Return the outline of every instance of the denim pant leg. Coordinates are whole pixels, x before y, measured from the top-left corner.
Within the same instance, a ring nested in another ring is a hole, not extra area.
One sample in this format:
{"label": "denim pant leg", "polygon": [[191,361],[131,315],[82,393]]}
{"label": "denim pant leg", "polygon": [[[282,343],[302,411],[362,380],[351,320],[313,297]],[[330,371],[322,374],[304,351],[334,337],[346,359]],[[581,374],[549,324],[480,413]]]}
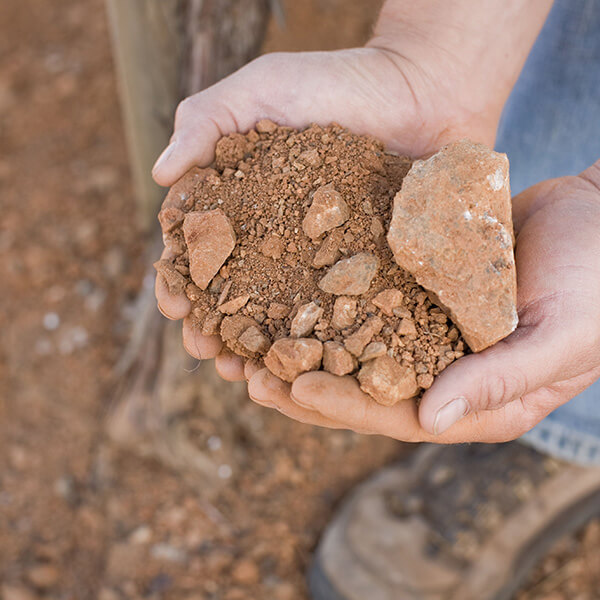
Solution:
{"label": "denim pant leg", "polygon": [[[511,186],[515,194],[535,183],[549,178],[577,174],[600,158],[600,0],[556,0],[549,16],[506,106],[500,123],[497,150],[508,154],[511,165]],[[556,457],[582,464],[600,464],[600,379],[584,392],[554,412],[521,439],[525,442]]]}

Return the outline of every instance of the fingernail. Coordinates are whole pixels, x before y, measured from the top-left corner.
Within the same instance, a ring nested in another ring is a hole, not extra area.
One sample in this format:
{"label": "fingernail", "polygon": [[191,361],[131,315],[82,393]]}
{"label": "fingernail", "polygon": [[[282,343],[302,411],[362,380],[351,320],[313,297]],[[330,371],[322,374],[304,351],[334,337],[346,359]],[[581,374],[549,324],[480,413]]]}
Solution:
{"label": "fingernail", "polygon": [[161,154],[154,165],[152,172],[153,174],[157,171],[161,169],[168,161],[173,152],[176,145],[176,141],[172,141],[165,149]]}
{"label": "fingernail", "polygon": [[434,434],[438,435],[444,432],[461,419],[469,412],[469,406],[466,399],[463,397],[457,397],[449,402],[438,410],[434,422]]}

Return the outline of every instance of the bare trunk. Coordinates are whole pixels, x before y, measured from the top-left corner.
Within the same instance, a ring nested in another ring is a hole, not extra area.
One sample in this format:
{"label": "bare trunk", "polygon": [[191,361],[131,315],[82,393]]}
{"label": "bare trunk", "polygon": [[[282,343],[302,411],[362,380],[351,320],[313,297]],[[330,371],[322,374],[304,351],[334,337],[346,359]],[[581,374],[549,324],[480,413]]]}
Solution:
{"label": "bare trunk", "polygon": [[[211,84],[243,65],[256,55],[261,45],[269,12],[269,0],[107,0],[110,18],[133,173],[144,223],[154,222],[163,192],[151,182],[150,172],[153,161],[166,143],[171,131],[173,114],[178,100]],[[212,363],[198,364],[183,351],[181,339],[181,324],[168,322],[157,312],[152,289],[145,289],[139,295],[137,317],[130,343],[117,367],[122,379],[108,422],[108,433],[112,439],[144,455],[153,456],[193,478],[200,475],[206,487],[216,487],[218,467],[204,450],[210,432],[209,416],[217,416],[227,410],[237,415],[240,404],[247,398],[244,386],[225,383],[216,376]],[[220,441],[227,448],[227,437],[232,436],[236,418],[231,418],[229,431],[219,431]],[[151,254],[154,261],[159,254],[160,236],[155,232],[156,244]],[[221,453],[220,461],[227,458]]]}

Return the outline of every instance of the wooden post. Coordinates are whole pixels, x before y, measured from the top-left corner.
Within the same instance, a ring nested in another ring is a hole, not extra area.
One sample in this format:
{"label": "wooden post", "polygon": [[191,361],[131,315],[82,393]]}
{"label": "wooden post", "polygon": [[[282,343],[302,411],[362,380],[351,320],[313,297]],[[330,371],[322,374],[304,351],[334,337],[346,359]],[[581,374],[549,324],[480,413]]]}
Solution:
{"label": "wooden post", "polygon": [[[150,172],[153,162],[169,139],[175,107],[180,99],[213,83],[253,58],[260,48],[269,12],[269,0],[106,0],[111,28],[125,124],[142,223],[147,227],[154,223],[163,191],[151,181]],[[180,323],[167,322],[157,311],[153,291],[149,288],[140,292],[131,340],[117,368],[122,381],[106,425],[110,438],[144,455],[150,455],[192,477],[201,476],[205,490],[217,483],[216,466],[198,445],[189,424],[246,399],[245,386],[228,384],[217,378],[212,364],[195,365],[183,349]],[[150,264],[160,255],[161,237],[157,229]],[[231,431],[219,432],[224,442],[233,435],[234,422],[230,422]]]}
{"label": "wooden post", "polygon": [[165,191],[154,183],[150,175],[153,164],[163,148],[167,145],[171,132],[174,112],[181,95],[181,69],[184,53],[184,41],[182,15],[185,0],[106,0],[110,26],[124,122],[132,172],[142,225],[148,230],[155,222],[156,214]]}

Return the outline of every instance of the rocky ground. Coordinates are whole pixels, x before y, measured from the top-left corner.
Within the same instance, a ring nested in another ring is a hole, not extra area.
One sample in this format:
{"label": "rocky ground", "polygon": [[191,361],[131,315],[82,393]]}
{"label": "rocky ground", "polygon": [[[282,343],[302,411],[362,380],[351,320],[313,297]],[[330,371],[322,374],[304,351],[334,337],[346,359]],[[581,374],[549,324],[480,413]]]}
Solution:
{"label": "rocky ground", "polygon": [[[209,496],[201,485],[156,461],[119,449],[105,439],[104,426],[118,380],[113,369],[122,352],[134,316],[133,301],[143,283],[143,238],[137,230],[103,9],[102,0],[64,0],[60,8],[33,0],[4,0],[0,5],[0,281],[0,584],[4,600],[162,598],[178,600],[264,598],[284,599],[307,598],[302,576],[318,536],[346,489],[398,454],[404,447],[386,440],[309,428],[247,402],[238,387],[193,426],[213,432],[201,443],[220,463],[221,491]],[[366,37],[372,1],[313,0],[305,3],[287,2],[290,30],[284,33],[272,26],[266,47],[298,49],[350,45]],[[539,568],[519,600],[590,600],[598,597],[599,523],[594,523],[559,546]],[[316,8],[324,10],[316,21]]]}

